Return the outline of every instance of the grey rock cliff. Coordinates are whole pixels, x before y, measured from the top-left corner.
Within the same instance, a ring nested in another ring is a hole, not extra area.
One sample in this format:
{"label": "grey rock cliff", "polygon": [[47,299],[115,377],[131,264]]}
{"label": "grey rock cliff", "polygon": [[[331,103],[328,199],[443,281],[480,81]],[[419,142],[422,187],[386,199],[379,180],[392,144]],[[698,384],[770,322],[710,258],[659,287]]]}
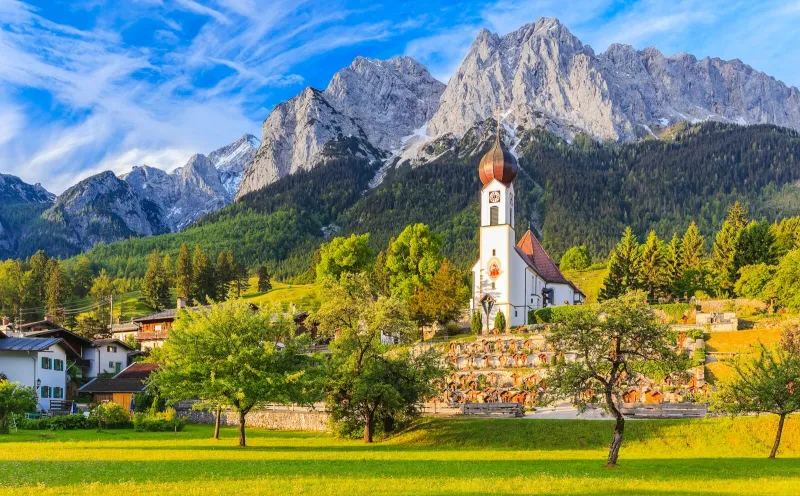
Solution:
{"label": "grey rock cliff", "polygon": [[543,18],[501,37],[484,29],[480,32],[442,95],[441,104],[428,126],[429,135],[436,136],[450,132],[460,137],[474,124],[492,116],[498,108],[506,115],[505,120],[524,127],[554,126],[568,137],[577,132],[585,132],[600,140],[632,140],[650,134],[654,128],[665,127],[679,121],[721,120],[745,124],[766,123],[800,129],[800,92],[736,60],[728,61],[709,58],[699,60],[688,54],[665,56],[653,47],[638,51],[631,46],[614,44],[604,53],[598,54],[574,36],[556,19]]}
{"label": "grey rock cliff", "polygon": [[309,87],[293,98],[276,106],[264,122],[262,129],[262,142],[255,159],[246,172],[238,193],[238,197],[257,190],[289,174],[312,168],[330,158],[333,148],[330,144],[338,140],[352,140],[356,154],[371,160],[385,157],[389,151],[402,146],[403,139],[425,124],[436,110],[444,85],[432,77],[422,65],[407,57],[398,57],[387,60],[377,60],[357,57],[352,64],[334,75],[324,92]]}

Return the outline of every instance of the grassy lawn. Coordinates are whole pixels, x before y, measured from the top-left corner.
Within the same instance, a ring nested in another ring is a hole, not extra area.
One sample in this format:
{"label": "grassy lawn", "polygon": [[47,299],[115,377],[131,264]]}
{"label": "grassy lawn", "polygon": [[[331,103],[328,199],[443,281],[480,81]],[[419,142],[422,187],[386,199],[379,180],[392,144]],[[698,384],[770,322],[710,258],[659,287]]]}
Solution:
{"label": "grassy lawn", "polygon": [[776,345],[780,340],[782,330],[778,328],[764,329],[747,330],[728,332],[709,332],[706,342],[708,352],[738,353],[746,352],[757,350],[760,342],[768,346]]}
{"label": "grassy lawn", "polygon": [[607,272],[606,268],[591,269],[580,271],[564,271],[565,277],[572,281],[586,296],[586,301],[590,303],[596,302]]}
{"label": "grassy lawn", "polygon": [[421,427],[372,446],[313,433],[249,430],[249,448],[236,448],[235,430],[225,427],[222,441],[210,440],[211,426],[190,426],[182,433],[137,433],[133,431],[26,431],[0,437],[0,448],[7,454],[0,468],[0,486],[4,495],[91,494],[236,494],[296,494],[375,495],[390,494],[527,495],[584,494],[664,495],[669,494],[796,495],[800,486],[800,418],[789,419],[778,460],[766,460],[776,421],[773,417],[684,421],[629,421],[618,469],[605,469],[603,465],[612,425],[605,421],[498,420],[425,420]]}
{"label": "grassy lawn", "polygon": [[265,293],[260,293],[256,291],[257,285],[257,281],[254,277],[251,281],[251,290],[242,295],[243,299],[256,305],[267,303],[295,304],[299,310],[310,310],[315,307],[316,295],[316,285],[312,284],[299,285],[295,284],[289,284],[272,281],[273,289]]}

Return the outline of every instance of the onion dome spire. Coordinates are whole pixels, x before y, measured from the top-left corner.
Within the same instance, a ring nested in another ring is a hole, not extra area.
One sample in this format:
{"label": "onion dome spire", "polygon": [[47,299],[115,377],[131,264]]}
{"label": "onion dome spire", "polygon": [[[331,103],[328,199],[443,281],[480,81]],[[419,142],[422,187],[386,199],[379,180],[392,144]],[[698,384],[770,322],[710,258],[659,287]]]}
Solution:
{"label": "onion dome spire", "polygon": [[495,179],[506,185],[510,184],[516,177],[518,170],[518,165],[515,157],[511,153],[503,144],[501,138],[500,118],[498,113],[497,120],[497,127],[495,141],[492,147],[482,158],[479,164],[479,174],[481,182],[485,186]]}

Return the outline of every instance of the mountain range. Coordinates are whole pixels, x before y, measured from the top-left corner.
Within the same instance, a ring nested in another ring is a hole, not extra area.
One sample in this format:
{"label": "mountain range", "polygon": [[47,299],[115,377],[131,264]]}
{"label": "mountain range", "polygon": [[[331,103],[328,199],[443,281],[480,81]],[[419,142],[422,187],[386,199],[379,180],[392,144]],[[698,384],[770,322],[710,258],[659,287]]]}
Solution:
{"label": "mountain range", "polygon": [[[333,162],[358,163],[358,185],[365,174],[372,176],[353,200],[352,211],[382,192],[376,187],[406,165],[434,164],[447,154],[465,163],[476,159],[489,129],[500,117],[506,140],[517,154],[532,146],[530,139],[543,133],[571,143],[587,138],[613,146],[662,139],[678,124],[712,121],[742,125],[767,124],[800,130],[800,92],[737,60],[701,59],[683,53],[667,57],[651,46],[640,51],[628,45],[613,44],[602,54],[585,45],[557,20],[542,18],[504,36],[481,30],[457,70],[446,85],[432,77],[423,65],[406,56],[380,60],[357,57],[352,64],[336,73],[324,91],[309,87],[272,110],[263,123],[261,141],[249,135],[207,155],[194,155],[185,166],[169,173],[145,164],[120,177],[108,171],[85,179],[56,198],[37,186],[26,185],[14,177],[0,175],[0,179],[14,184],[12,197],[0,196],[5,205],[22,204],[25,215],[0,208],[0,256],[26,256],[40,246],[53,254],[70,255],[102,243],[179,231],[233,202],[255,196],[270,203],[261,192],[268,186]],[[543,208],[531,208],[528,220],[543,233],[541,224]],[[538,177],[530,191],[547,188]]]}
{"label": "mountain range", "polygon": [[90,248],[98,243],[107,243],[137,236],[147,236],[179,231],[205,215],[215,211],[233,201],[246,167],[252,161],[260,141],[252,135],[244,135],[236,141],[207,155],[195,154],[185,165],[170,172],[146,165],[134,167],[132,171],[119,177],[110,171],[94,175],[69,188],[57,197],[46,191],[40,185],[30,186],[12,176],[0,176],[0,180],[15,185],[15,197],[6,199],[7,193],[2,195],[6,204],[36,204],[42,208],[33,210],[36,218],[21,226],[20,233],[3,227],[4,217],[0,212],[0,233],[5,232],[5,236],[0,236],[0,253],[14,254],[14,246],[27,246],[23,253],[35,248],[36,242],[42,242],[42,248],[56,254],[73,254]]}

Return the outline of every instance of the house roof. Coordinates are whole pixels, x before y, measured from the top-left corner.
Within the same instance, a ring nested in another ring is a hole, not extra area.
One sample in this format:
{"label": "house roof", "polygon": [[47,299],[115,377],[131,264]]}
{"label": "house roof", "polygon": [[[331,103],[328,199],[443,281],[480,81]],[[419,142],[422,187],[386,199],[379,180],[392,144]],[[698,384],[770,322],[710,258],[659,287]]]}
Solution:
{"label": "house roof", "polygon": [[96,378],[85,385],[81,387],[78,391],[86,393],[111,393],[118,392],[122,393],[129,392],[133,393],[140,392],[147,388],[142,379],[132,379]]}
{"label": "house roof", "polygon": [[134,363],[111,378],[98,378],[94,379],[79,389],[80,392],[97,393],[132,392],[141,392],[147,388],[145,381],[150,375],[154,371],[160,366],[155,363]]}
{"label": "house roof", "polygon": [[573,289],[583,294],[572,282],[565,278],[558,267],[530,230],[528,230],[516,245],[517,251],[548,283],[566,284],[570,285]]}
{"label": "house roof", "polygon": [[121,378],[135,378],[143,380],[147,378],[153,372],[159,368],[159,364],[147,362],[138,362],[129,366],[113,377],[114,379]]}
{"label": "house roof", "polygon": [[41,338],[46,337],[61,338],[64,342],[65,347],[67,350],[78,358],[82,358],[83,346],[88,348],[91,344],[91,341],[66,329],[58,327],[60,328],[49,329],[24,333],[26,337],[37,337]]}
{"label": "house roof", "polygon": [[53,328],[62,328],[59,324],[53,322],[50,320],[47,319],[39,321],[31,322],[23,324],[17,326],[18,330],[23,331],[28,328],[40,326],[45,326]]}
{"label": "house roof", "polygon": [[115,324],[111,325],[111,333],[124,332],[139,331],[139,326],[134,322],[127,322],[129,323]]}
{"label": "house roof", "polygon": [[[167,309],[167,310],[146,316],[134,319],[132,322],[136,323],[140,322],[159,321],[165,321],[174,320],[177,314],[178,310],[176,309]],[[210,304],[205,306],[195,307],[188,307],[184,310],[190,311],[194,311],[211,308]]]}
{"label": "house roof", "polygon": [[108,345],[121,345],[129,350],[133,350],[134,348],[122,341],[118,339],[97,339],[93,341],[91,346],[96,347]]}
{"label": "house roof", "polygon": [[63,339],[57,338],[41,338],[19,337],[13,337],[0,340],[0,351],[42,351],[46,350],[55,344],[61,343]]}

